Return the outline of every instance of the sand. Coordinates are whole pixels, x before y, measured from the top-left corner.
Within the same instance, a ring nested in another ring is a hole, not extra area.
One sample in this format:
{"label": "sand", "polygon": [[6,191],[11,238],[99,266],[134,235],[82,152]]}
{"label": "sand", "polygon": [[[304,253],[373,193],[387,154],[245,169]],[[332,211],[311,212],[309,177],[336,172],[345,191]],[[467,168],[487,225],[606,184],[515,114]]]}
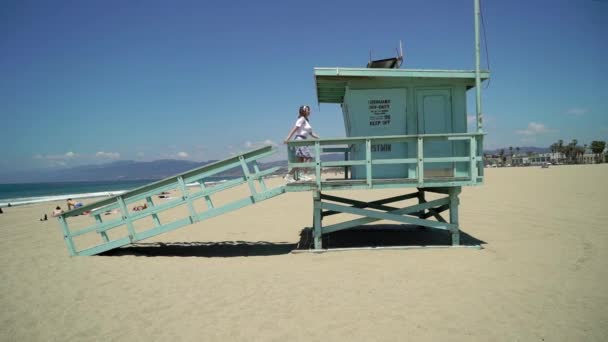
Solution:
{"label": "sand", "polygon": [[[141,341],[334,340],[383,341],[407,340],[552,341],[607,341],[608,333],[608,165],[488,169],[484,186],[462,188],[460,218],[463,231],[482,242],[484,249],[461,249],[385,250],[294,254],[289,252],[298,241],[300,232],[312,222],[312,199],[310,193],[291,193],[145,241],[143,249],[151,250],[161,242],[168,244],[150,257],[135,253],[111,256],[69,257],[57,221],[38,222],[41,215],[56,206],[52,203],[6,208],[0,216],[0,261],[2,276],[0,287],[2,341],[87,341],[96,340]],[[398,191],[342,192],[368,199],[403,193]]]}

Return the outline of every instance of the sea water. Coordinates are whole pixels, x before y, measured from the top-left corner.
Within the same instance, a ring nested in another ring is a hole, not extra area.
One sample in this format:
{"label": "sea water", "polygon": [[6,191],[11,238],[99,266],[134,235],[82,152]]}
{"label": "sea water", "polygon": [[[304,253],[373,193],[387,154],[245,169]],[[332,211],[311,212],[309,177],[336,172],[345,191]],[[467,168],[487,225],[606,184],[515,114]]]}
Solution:
{"label": "sea water", "polygon": [[[129,181],[99,181],[77,182],[24,183],[6,184],[0,184],[0,207],[7,207],[9,203],[13,206],[27,204],[44,202],[58,200],[65,200],[69,198],[75,199],[93,197],[113,196],[121,194],[133,189],[155,182],[157,180],[133,180]],[[209,177],[205,179],[205,183],[215,183],[224,181],[224,178],[216,177]]]}

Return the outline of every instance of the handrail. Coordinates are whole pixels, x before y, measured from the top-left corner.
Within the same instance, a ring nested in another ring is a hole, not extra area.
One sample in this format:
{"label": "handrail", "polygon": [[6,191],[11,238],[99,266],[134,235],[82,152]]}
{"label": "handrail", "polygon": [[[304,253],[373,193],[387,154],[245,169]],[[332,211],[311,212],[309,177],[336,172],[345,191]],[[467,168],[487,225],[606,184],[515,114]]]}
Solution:
{"label": "handrail", "polygon": [[476,137],[485,135],[485,133],[444,133],[440,134],[431,134],[409,135],[397,135],[375,136],[352,137],[336,138],[311,139],[309,140],[294,140],[288,141],[288,146],[302,146],[313,145],[313,142],[318,142],[322,145],[331,145],[344,144],[363,143],[368,139],[385,142],[403,142],[420,138],[432,140],[439,140],[443,139],[450,140],[461,137],[465,138],[470,137]]}
{"label": "handrail", "polygon": [[214,175],[232,168],[241,166],[234,163],[239,161],[240,156],[244,157],[247,163],[253,155],[257,159],[276,153],[271,146],[265,146],[261,148],[248,151],[230,158],[208,164],[146,185],[136,188],[120,195],[114,196],[65,212],[61,215],[65,218],[73,216],[77,216],[85,212],[93,210],[116,202],[118,197],[128,200],[126,204],[136,201],[141,200],[168,189],[172,189],[178,186],[178,179],[181,177],[188,183]]}
{"label": "handrail", "polygon": [[[429,134],[407,135],[373,136],[318,139],[304,140],[294,140],[288,142],[288,168],[298,167],[315,169],[317,187],[321,188],[321,170],[326,167],[342,167],[365,166],[365,181],[371,187],[374,179],[372,165],[416,165],[415,177],[420,186],[424,186],[424,163],[468,163],[468,184],[475,184],[483,178],[483,170],[477,166],[482,160],[482,156],[478,154],[478,146],[482,146],[483,133],[446,133],[442,134]],[[445,141],[462,142],[469,145],[464,155],[460,156],[430,157],[424,157],[424,143],[431,141]],[[372,148],[373,144],[390,143],[412,143],[416,144],[414,155],[403,156],[391,158],[383,157],[381,159],[372,157]],[[333,152],[352,152],[355,145],[360,145],[364,152],[363,159],[353,159],[347,156],[344,161],[321,161],[321,154]],[[309,146],[314,157],[312,162],[295,162],[294,147]],[[321,147],[329,145],[347,145],[344,147]]]}

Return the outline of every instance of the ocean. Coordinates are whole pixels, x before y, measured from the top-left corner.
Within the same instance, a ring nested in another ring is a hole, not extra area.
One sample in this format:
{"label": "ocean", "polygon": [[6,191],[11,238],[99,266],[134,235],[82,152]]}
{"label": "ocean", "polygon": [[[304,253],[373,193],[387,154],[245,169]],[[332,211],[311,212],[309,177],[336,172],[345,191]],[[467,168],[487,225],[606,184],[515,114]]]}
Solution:
{"label": "ocean", "polygon": [[[118,195],[128,191],[156,181],[157,180],[135,180],[131,181],[102,181],[80,182],[62,182],[40,183],[0,184],[0,207],[7,207],[10,202],[11,206],[44,202],[58,200],[74,199],[90,197],[98,197]],[[207,177],[204,182],[220,182],[226,179],[226,177]]]}

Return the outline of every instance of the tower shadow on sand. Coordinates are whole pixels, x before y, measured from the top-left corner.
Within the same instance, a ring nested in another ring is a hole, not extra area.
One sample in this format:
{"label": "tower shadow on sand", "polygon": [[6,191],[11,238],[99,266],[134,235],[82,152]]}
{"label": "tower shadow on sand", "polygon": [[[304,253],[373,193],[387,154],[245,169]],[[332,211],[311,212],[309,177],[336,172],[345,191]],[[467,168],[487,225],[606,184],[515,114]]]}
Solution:
{"label": "tower shadow on sand", "polygon": [[[383,224],[376,225],[365,225],[353,229],[345,230],[323,235],[323,247],[328,249],[339,248],[388,247],[403,246],[452,246],[451,233],[445,230],[425,228],[413,225]],[[298,244],[298,249],[305,250],[313,248],[313,245],[312,228],[304,228],[300,235],[300,241]],[[460,230],[460,238],[461,246],[479,246],[486,243]]]}
{"label": "tower shadow on sand", "polygon": [[[131,256],[160,257],[238,257],[261,256],[272,256],[288,254],[295,250],[308,250],[313,248],[312,228],[306,227],[300,233],[300,238],[297,243],[257,241],[183,242],[168,242],[138,243],[102,253],[100,256]],[[368,225],[353,229],[341,231],[323,235],[323,246],[328,249],[339,248],[371,248],[402,246],[451,246],[451,236],[449,232],[443,230],[422,228],[417,226],[403,225],[380,224],[378,225]],[[486,243],[462,231],[460,232],[461,246],[478,246]]]}

